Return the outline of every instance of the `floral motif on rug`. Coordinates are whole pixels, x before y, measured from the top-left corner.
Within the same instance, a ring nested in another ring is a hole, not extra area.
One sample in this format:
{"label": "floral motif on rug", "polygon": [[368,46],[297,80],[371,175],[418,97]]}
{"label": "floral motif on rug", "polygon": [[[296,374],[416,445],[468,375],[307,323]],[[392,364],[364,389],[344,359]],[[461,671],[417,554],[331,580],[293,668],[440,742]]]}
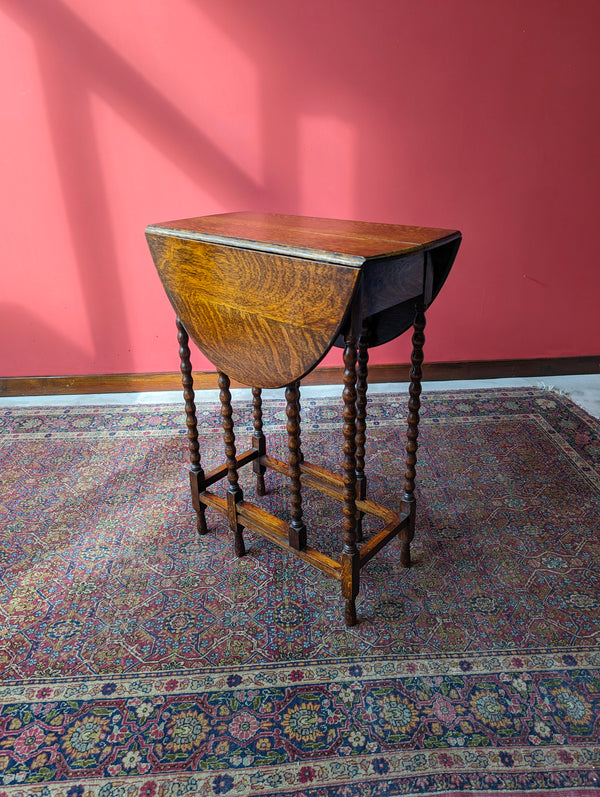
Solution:
{"label": "floral motif on rug", "polygon": [[[186,795],[264,795],[314,797],[497,793],[587,797],[600,794],[600,648],[598,644],[600,463],[600,425],[564,397],[536,389],[434,393],[424,398],[418,468],[418,514],[413,569],[400,569],[397,546],[389,545],[365,568],[357,607],[361,623],[350,630],[343,625],[339,584],[254,535],[247,534],[248,555],[237,561],[227,527],[209,512],[210,534],[199,540],[186,488],[184,423],[180,407],[74,407],[0,411],[0,462],[5,484],[0,501],[0,797],[144,797]],[[367,462],[370,496],[393,506],[402,469],[405,396],[370,397]],[[341,402],[303,401],[303,442],[306,459],[323,465],[339,460]],[[304,510],[311,537],[335,556],[340,510],[313,493]],[[199,405],[204,463],[221,462],[218,406]],[[265,428],[274,453],[283,457],[286,443],[284,405],[265,401]],[[271,474],[265,508],[286,515],[286,486]],[[237,431],[241,450],[252,429],[248,405],[238,408]],[[252,474],[245,475],[244,490],[252,495]]]}

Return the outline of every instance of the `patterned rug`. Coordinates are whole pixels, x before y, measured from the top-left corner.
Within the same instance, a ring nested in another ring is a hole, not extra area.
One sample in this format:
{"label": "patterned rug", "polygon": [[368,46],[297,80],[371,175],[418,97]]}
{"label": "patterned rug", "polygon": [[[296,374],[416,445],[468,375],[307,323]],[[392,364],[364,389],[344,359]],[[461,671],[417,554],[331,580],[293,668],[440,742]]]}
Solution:
{"label": "patterned rug", "polygon": [[[207,512],[211,534],[199,539],[188,493],[184,413],[179,406],[0,409],[0,797],[180,797],[195,795],[326,797],[487,794],[589,797],[600,794],[600,423],[560,395],[532,388],[429,394],[424,396],[417,479],[418,517],[411,570],[400,568],[398,544],[387,545],[362,571],[357,627],[345,628],[339,584],[253,533],[246,533],[247,557],[235,559],[231,534],[215,513]],[[397,508],[403,469],[406,395],[370,396],[367,469],[372,500]],[[341,402],[323,399],[302,401],[305,459],[327,467],[341,462]],[[341,508],[307,489],[305,511],[310,544],[337,556]],[[222,463],[218,406],[198,406],[204,468]],[[279,476],[267,473],[268,497],[257,499],[251,473],[241,472],[245,498],[286,516],[287,489]],[[265,401],[265,425],[270,453],[286,458],[284,404]],[[238,452],[250,446],[251,409],[237,405]],[[365,523],[366,538],[378,526]]]}

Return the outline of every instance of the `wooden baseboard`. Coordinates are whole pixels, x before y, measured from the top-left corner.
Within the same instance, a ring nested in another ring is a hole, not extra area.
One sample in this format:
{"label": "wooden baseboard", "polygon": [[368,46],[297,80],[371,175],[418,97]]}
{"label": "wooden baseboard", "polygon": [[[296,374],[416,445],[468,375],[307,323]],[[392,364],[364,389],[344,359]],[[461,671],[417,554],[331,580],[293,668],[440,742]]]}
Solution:
{"label": "wooden baseboard", "polygon": [[[9,397],[20,396],[139,392],[181,390],[181,377],[179,372],[128,374],[107,374],[71,376],[12,377],[0,379],[0,396]],[[542,377],[575,374],[589,374],[600,373],[600,356],[581,357],[428,363],[423,366],[424,381],[460,380],[517,377]],[[409,364],[392,364],[388,365],[372,365],[369,370],[369,380],[370,384],[408,381]],[[304,385],[342,384],[343,367],[323,367],[313,370],[303,381]],[[217,388],[217,377],[215,372],[194,372],[194,386],[196,390]],[[232,382],[232,387],[241,387],[238,383]]]}

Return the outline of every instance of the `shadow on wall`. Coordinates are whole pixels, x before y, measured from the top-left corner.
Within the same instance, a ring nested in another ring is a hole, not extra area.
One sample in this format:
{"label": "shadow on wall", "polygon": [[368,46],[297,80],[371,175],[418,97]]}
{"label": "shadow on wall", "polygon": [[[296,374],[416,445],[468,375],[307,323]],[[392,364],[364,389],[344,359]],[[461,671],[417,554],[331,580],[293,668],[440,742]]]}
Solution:
{"label": "shadow on wall", "polygon": [[[43,343],[46,349],[59,351],[62,360],[66,363],[80,363],[90,361],[90,351],[77,346],[74,342],[59,334],[55,328],[49,326],[34,315],[26,308],[13,304],[0,304],[0,341],[11,341],[12,353],[13,358],[26,362],[32,349]],[[0,377],[6,376],[0,372]],[[47,375],[42,372],[39,376]],[[66,374],[71,371],[62,371]]]}
{"label": "shadow on wall", "polygon": [[[270,0],[249,4],[228,0],[217,3],[195,2],[200,27],[211,28],[245,55],[257,78],[257,116],[260,169],[252,177],[228,154],[214,130],[204,130],[190,119],[200,117],[170,99],[64,2],[38,3],[6,0],[2,7],[32,38],[36,49],[55,159],[77,263],[96,362],[119,361],[119,371],[133,370],[133,331],[128,325],[128,301],[121,284],[118,264],[123,232],[116,230],[107,181],[102,168],[102,144],[95,129],[91,103],[97,95],[206,194],[225,207],[392,221],[410,220],[410,190],[401,184],[415,161],[405,142],[398,146],[398,117],[398,108],[406,101],[412,116],[428,107],[436,33],[429,23],[425,35],[422,18],[403,5],[402,17],[389,2],[378,12],[364,2],[349,6],[346,0],[333,0],[325,4],[283,4]],[[201,109],[210,123],[213,110],[202,91],[227,65],[221,52],[211,74],[199,74],[189,98],[189,109]],[[182,52],[180,70],[198,69],[193,53]],[[448,91],[435,99],[442,119],[451,102]],[[176,43],[177,25],[171,18],[165,41],[172,48]],[[424,85],[423,96],[415,100],[414,83],[417,74]],[[432,46],[424,53],[421,44],[426,34]],[[394,68],[401,62],[402,80]],[[142,237],[138,229],[125,234]]]}
{"label": "shadow on wall", "polygon": [[[118,243],[110,213],[109,190],[102,173],[99,142],[94,128],[90,105],[94,94],[101,96],[167,157],[208,192],[230,203],[252,195],[255,205],[265,198],[265,191],[252,181],[187,118],[176,105],[158,91],[132,66],[61,2],[28,4],[17,0],[8,0],[4,8],[32,37],[35,43],[55,158],[78,265],[94,349],[93,360],[101,353],[118,353],[122,370],[134,370],[124,354],[130,350],[132,334],[127,324],[126,302],[120,283],[118,268]],[[57,336],[57,345],[67,344]],[[32,331],[36,324],[26,325]]]}

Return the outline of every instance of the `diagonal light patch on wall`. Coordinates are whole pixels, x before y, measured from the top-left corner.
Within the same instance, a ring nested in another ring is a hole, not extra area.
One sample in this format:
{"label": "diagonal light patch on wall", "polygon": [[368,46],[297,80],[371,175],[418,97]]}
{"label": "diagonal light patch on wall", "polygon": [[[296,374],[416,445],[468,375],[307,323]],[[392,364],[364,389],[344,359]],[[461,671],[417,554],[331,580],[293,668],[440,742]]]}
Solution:
{"label": "diagonal light patch on wall", "polygon": [[241,203],[250,194],[259,204],[265,189],[250,177],[173,103],[77,16],[61,2],[33,5],[14,0],[8,0],[4,9],[30,33],[36,43],[57,165],[78,263],[96,355],[107,350],[119,356],[122,370],[128,371],[131,363],[123,353],[128,351],[131,339],[118,271],[118,243],[110,216],[108,194],[100,163],[100,146],[90,110],[90,97],[96,93],[183,171],[216,199],[232,203],[232,196]]}
{"label": "diagonal light patch on wall", "polygon": [[299,135],[301,159],[300,179],[301,212],[307,215],[326,216],[330,214],[342,218],[354,218],[355,211],[356,177],[356,130],[355,126],[339,118],[326,115],[304,114],[299,121]]}

